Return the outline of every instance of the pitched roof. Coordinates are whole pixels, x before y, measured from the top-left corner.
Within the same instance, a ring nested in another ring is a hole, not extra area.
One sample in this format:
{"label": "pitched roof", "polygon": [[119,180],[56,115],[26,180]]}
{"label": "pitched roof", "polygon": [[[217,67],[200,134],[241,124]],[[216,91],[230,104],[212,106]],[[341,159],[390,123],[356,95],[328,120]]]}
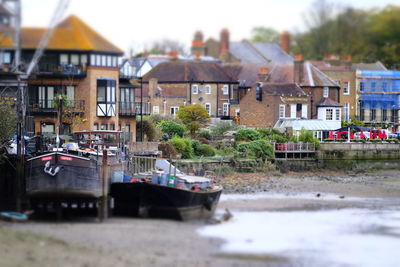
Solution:
{"label": "pitched roof", "polygon": [[262,88],[264,92],[269,95],[288,96],[302,96],[306,97],[307,95],[297,84],[293,83],[266,83],[264,84],[263,84]]}
{"label": "pitched roof", "polygon": [[11,15],[12,13],[2,4],[0,4],[0,15]]}
{"label": "pitched roof", "polygon": [[303,75],[304,73],[303,82],[300,84],[303,86],[309,86],[313,87],[317,86],[324,87],[326,86],[331,87],[339,87],[339,85],[316,67],[309,61],[305,61],[303,66],[304,70]]}
{"label": "pitched roof", "polygon": [[[102,36],[77,17],[72,15],[68,17],[56,26],[50,39],[45,48],[49,50],[67,50],[90,51],[108,52],[113,53],[123,54],[123,51],[107,40]],[[21,28],[21,45],[22,49],[36,49],[42,37],[45,33],[47,29],[45,28],[28,28]],[[8,47],[1,40],[0,42],[0,46]]]}
{"label": "pitched roof", "polygon": [[323,98],[318,104],[317,102],[317,107],[342,107],[342,105],[335,101],[329,98]]}
{"label": "pitched roof", "polygon": [[353,63],[351,69],[354,70],[387,70],[387,68],[379,61],[378,61],[374,63]]}
{"label": "pitched roof", "polygon": [[330,124],[329,124],[325,121],[317,119],[309,119],[289,118],[282,118],[278,120],[274,126],[274,128],[286,128],[290,127],[297,131],[302,130],[300,129],[319,131],[330,130],[334,130]]}
{"label": "pitched roof", "polygon": [[350,66],[348,65],[332,65],[326,62],[322,61],[310,61],[311,63],[312,64],[318,68],[319,70],[324,71],[346,71],[350,70]]}
{"label": "pitched roof", "polygon": [[228,64],[224,65],[224,69],[230,74],[230,76],[239,81],[241,86],[246,87],[250,87],[254,85],[258,80],[258,74],[261,68],[265,68],[269,70],[269,74],[266,82],[277,83],[293,83],[294,80],[293,75],[293,64],[290,63],[286,64],[264,63],[236,63],[232,64]]}
{"label": "pitched roof", "polygon": [[229,47],[229,52],[235,57],[244,63],[265,63],[270,61],[278,63],[286,63],[293,62],[293,58],[281,49],[279,45],[275,43],[261,43],[259,42],[253,43],[245,40],[241,42],[230,42]]}
{"label": "pitched roof", "polygon": [[159,64],[144,76],[143,81],[148,82],[152,78],[157,78],[159,83],[166,82],[201,82],[224,83],[232,83],[236,82],[221,66],[215,63],[209,62],[202,62],[180,61],[171,61],[169,62],[164,62]]}

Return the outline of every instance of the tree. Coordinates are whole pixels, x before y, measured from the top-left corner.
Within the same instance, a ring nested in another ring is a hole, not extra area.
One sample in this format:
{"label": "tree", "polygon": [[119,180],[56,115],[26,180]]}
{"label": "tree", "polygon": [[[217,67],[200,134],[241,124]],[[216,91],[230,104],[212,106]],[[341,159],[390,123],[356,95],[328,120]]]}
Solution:
{"label": "tree", "polygon": [[16,115],[15,110],[13,107],[13,105],[8,102],[4,101],[0,101],[0,143],[2,143],[6,141],[11,139],[16,133],[17,118]]}
{"label": "tree", "polygon": [[177,117],[185,124],[186,128],[190,131],[190,135],[195,138],[196,132],[196,131],[202,127],[206,126],[208,122],[208,118],[210,117],[206,109],[202,106],[198,104],[194,105],[184,106],[181,106],[177,113]]}
{"label": "tree", "polygon": [[250,41],[251,39],[251,42],[270,42],[268,43],[275,42],[275,43],[279,42],[280,34],[274,29],[268,27],[264,27],[260,26],[252,29]]}
{"label": "tree", "polygon": [[185,132],[185,128],[182,125],[175,122],[171,120],[164,120],[157,124],[157,126],[163,133],[168,135],[168,139],[169,139],[176,135],[182,138]]}

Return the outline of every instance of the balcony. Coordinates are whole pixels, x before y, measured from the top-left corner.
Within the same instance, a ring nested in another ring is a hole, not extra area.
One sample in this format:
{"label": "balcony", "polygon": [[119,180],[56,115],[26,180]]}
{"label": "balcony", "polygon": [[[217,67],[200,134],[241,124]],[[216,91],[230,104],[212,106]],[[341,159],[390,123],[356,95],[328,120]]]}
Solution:
{"label": "balcony", "polygon": [[43,77],[86,77],[86,66],[84,65],[79,65],[63,64],[59,65],[55,64],[40,64],[38,70],[35,71],[36,75]]}
{"label": "balcony", "polygon": [[[141,115],[141,111],[140,102],[119,102],[119,116],[132,116]],[[143,104],[143,115],[150,115],[150,103],[146,102],[144,103]]]}
{"label": "balcony", "polygon": [[379,115],[371,116],[368,114],[364,114],[366,115],[361,115],[355,116],[350,119],[355,120],[359,120],[363,122],[368,124],[383,123],[391,123],[398,124],[400,121],[399,122],[399,117],[398,115],[392,116],[389,114],[386,116]]}
{"label": "balcony", "polygon": [[[33,114],[55,114],[57,111],[54,100],[40,99],[42,100],[31,101],[28,106],[27,111]],[[83,100],[66,100],[63,110],[65,112],[67,111],[77,113],[84,113],[85,111],[85,101]]]}

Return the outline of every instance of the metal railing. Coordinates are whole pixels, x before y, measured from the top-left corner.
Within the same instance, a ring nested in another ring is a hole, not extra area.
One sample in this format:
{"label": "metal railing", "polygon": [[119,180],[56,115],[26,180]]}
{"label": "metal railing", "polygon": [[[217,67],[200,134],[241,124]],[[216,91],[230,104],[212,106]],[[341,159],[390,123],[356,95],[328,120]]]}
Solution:
{"label": "metal railing", "polygon": [[130,145],[130,151],[133,152],[145,152],[154,151],[158,151],[158,142],[131,142]]}
{"label": "metal railing", "polygon": [[[121,102],[120,100],[119,105],[119,115],[124,116],[131,116],[140,115],[141,113],[141,103],[139,102]],[[150,103],[146,102],[144,103],[143,104],[143,115],[150,115]]]}
{"label": "metal railing", "polygon": [[128,163],[128,169],[129,173],[134,174],[144,173],[148,173],[156,170],[156,158],[154,157],[133,156],[132,156],[129,156]]}
{"label": "metal railing", "polygon": [[41,63],[43,64],[39,64],[38,68],[36,71],[37,74],[47,75],[64,76],[86,76],[86,65],[82,65],[62,64],[51,64]]}
{"label": "metal railing", "polygon": [[358,115],[350,118],[353,120],[359,120],[363,122],[370,123],[399,123],[399,117],[398,115],[392,116],[393,115],[389,113],[385,116],[381,115],[383,114],[371,116],[368,111],[363,115]]}
{"label": "metal railing", "polygon": [[275,152],[296,152],[300,153],[305,152],[303,153],[311,152],[315,152],[315,144],[313,143],[276,143],[275,146]]}
{"label": "metal railing", "polygon": [[[55,100],[45,99],[40,99],[38,100],[30,101],[28,107],[28,111],[33,112],[56,112],[56,109]],[[85,110],[85,101],[83,100],[65,100],[63,109],[66,110],[70,110],[78,112],[84,112]]]}

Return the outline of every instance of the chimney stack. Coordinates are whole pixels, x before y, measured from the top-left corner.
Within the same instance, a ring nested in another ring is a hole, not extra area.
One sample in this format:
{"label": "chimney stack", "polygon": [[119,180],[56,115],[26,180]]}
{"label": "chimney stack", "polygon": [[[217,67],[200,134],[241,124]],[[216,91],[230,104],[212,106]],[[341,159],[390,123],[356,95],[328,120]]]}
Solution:
{"label": "chimney stack", "polygon": [[280,37],[280,45],[281,49],[285,51],[285,52],[289,54],[290,50],[290,35],[288,31],[283,31]]}
{"label": "chimney stack", "polygon": [[222,29],[220,35],[220,54],[221,58],[227,58],[229,51],[229,33],[228,29]]}
{"label": "chimney stack", "polygon": [[269,69],[267,68],[260,68],[258,75],[258,82],[266,82],[269,74]]}
{"label": "chimney stack", "polygon": [[295,54],[294,69],[294,82],[298,84],[300,84],[303,82],[304,76],[304,64],[303,57],[301,54],[297,54],[296,56]]}
{"label": "chimney stack", "polygon": [[205,48],[203,40],[203,33],[200,31],[196,31],[194,35],[194,40],[193,38],[191,50],[192,55],[194,55],[198,54],[202,56],[205,56]]}

